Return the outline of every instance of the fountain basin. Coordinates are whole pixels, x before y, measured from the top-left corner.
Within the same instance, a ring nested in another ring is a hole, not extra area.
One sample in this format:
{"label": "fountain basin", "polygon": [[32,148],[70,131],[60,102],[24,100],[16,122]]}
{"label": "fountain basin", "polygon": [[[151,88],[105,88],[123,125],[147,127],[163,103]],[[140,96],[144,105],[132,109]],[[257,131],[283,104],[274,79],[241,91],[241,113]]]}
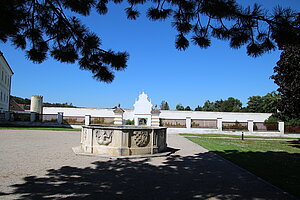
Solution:
{"label": "fountain basin", "polygon": [[122,125],[118,126],[114,125],[112,126],[90,125],[82,126],[81,139],[81,145],[79,151],[84,154],[98,155],[119,156],[125,156],[153,154],[159,153],[165,151],[167,147],[166,138],[166,132],[167,128],[163,127],[136,126],[126,126]]}

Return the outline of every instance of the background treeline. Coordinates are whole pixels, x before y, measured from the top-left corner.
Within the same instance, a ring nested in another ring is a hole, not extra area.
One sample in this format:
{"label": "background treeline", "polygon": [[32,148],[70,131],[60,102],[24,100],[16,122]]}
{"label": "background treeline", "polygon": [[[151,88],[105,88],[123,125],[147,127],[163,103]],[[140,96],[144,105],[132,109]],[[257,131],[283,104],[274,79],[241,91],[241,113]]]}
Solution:
{"label": "background treeline", "polygon": [[[77,107],[75,106],[71,103],[51,103],[45,102],[44,101],[43,106],[48,107]],[[30,105],[31,101],[31,100],[27,98],[23,98],[14,96],[10,96],[10,98],[14,100],[15,102],[19,104]]]}
{"label": "background treeline", "polygon": [[[248,98],[247,106],[243,107],[241,101],[238,99],[231,97],[230,97],[226,100],[219,100],[212,102],[208,100],[204,102],[203,106],[198,105],[194,110],[195,111],[202,111],[225,112],[244,112],[267,113],[275,113],[277,110],[277,103],[280,98],[279,94],[275,92],[270,92],[272,93],[269,93],[264,96],[252,96]],[[177,104],[176,106],[176,110],[192,110],[190,106],[184,106],[181,104]],[[166,101],[162,101],[160,106],[161,110],[170,110],[170,108],[167,102]]]}

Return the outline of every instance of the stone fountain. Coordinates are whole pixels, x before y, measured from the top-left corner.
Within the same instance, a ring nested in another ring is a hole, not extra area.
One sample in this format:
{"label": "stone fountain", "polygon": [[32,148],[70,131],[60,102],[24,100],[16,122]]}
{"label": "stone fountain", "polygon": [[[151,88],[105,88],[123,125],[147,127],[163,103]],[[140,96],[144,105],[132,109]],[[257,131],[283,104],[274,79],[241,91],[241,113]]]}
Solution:
{"label": "stone fountain", "polygon": [[[135,122],[139,124],[134,126],[122,125],[123,121],[123,116],[124,110],[118,105],[114,110],[115,116],[114,125],[108,125],[104,126],[100,125],[86,125],[82,127],[81,140],[81,146],[73,148],[73,149],[76,154],[87,155],[114,156],[145,156],[149,155],[149,156],[161,153],[167,150],[166,136],[167,128],[163,127],[159,127],[159,119],[154,118],[161,112],[156,107],[152,110],[152,105],[146,94],[142,93],[139,97],[134,106],[135,108]],[[142,106],[141,110],[137,107]],[[148,126],[153,124],[156,126]],[[142,112],[138,111],[142,110]]]}
{"label": "stone fountain", "polygon": [[149,154],[155,154],[161,152],[165,150],[167,146],[166,141],[166,128],[156,127],[125,126],[95,126],[91,125],[87,126],[83,126],[82,130],[81,139],[81,153],[102,155],[121,156],[142,155]]}

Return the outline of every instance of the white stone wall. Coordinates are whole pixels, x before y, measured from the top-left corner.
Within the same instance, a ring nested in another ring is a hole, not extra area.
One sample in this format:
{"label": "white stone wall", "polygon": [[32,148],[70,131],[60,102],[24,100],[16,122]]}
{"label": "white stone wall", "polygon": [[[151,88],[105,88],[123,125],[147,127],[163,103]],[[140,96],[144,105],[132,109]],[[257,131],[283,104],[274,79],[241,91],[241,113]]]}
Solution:
{"label": "white stone wall", "polygon": [[231,121],[235,122],[236,121],[243,122],[247,122],[247,120],[253,120],[256,122],[264,122],[268,117],[272,115],[271,113],[252,113],[232,112],[216,112],[196,111],[177,111],[165,110],[161,110],[160,118],[171,119],[186,119],[186,117],[191,117],[191,119],[213,119],[222,118],[223,121]]}
{"label": "white stone wall", "polygon": [[3,56],[1,51],[0,53],[0,112],[7,111],[9,110],[9,102],[11,87],[11,77],[13,74],[13,73],[4,57]]}
{"label": "white stone wall", "polygon": [[[223,121],[230,121],[234,122],[236,121],[243,122],[247,122],[247,120],[252,120],[255,122],[264,122],[272,113],[249,113],[219,112],[215,112],[193,111],[178,111],[162,110],[158,118],[173,119],[186,119],[188,116],[192,119],[213,119],[222,118]],[[59,112],[63,112],[65,116],[82,116],[89,115],[97,117],[114,117],[113,109],[104,109],[82,108],[73,108],[51,107],[43,107],[43,114],[56,114]],[[134,111],[131,109],[124,109],[123,119],[125,120],[130,119],[134,119]]]}
{"label": "white stone wall", "polygon": [[81,116],[90,115],[94,117],[114,117],[114,114],[113,109],[102,109],[84,108],[73,108],[55,107],[43,107],[43,114],[57,114],[58,112],[62,112],[64,116]]}

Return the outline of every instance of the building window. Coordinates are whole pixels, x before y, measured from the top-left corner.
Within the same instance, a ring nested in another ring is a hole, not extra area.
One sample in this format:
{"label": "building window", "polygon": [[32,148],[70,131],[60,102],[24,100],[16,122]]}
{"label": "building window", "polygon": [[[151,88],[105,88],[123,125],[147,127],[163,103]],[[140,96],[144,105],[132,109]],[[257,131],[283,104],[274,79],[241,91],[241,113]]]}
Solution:
{"label": "building window", "polygon": [[2,102],[2,97],[3,95],[1,90],[1,92],[1,100]]}
{"label": "building window", "polygon": [[2,81],[4,78],[4,71],[2,71]]}

